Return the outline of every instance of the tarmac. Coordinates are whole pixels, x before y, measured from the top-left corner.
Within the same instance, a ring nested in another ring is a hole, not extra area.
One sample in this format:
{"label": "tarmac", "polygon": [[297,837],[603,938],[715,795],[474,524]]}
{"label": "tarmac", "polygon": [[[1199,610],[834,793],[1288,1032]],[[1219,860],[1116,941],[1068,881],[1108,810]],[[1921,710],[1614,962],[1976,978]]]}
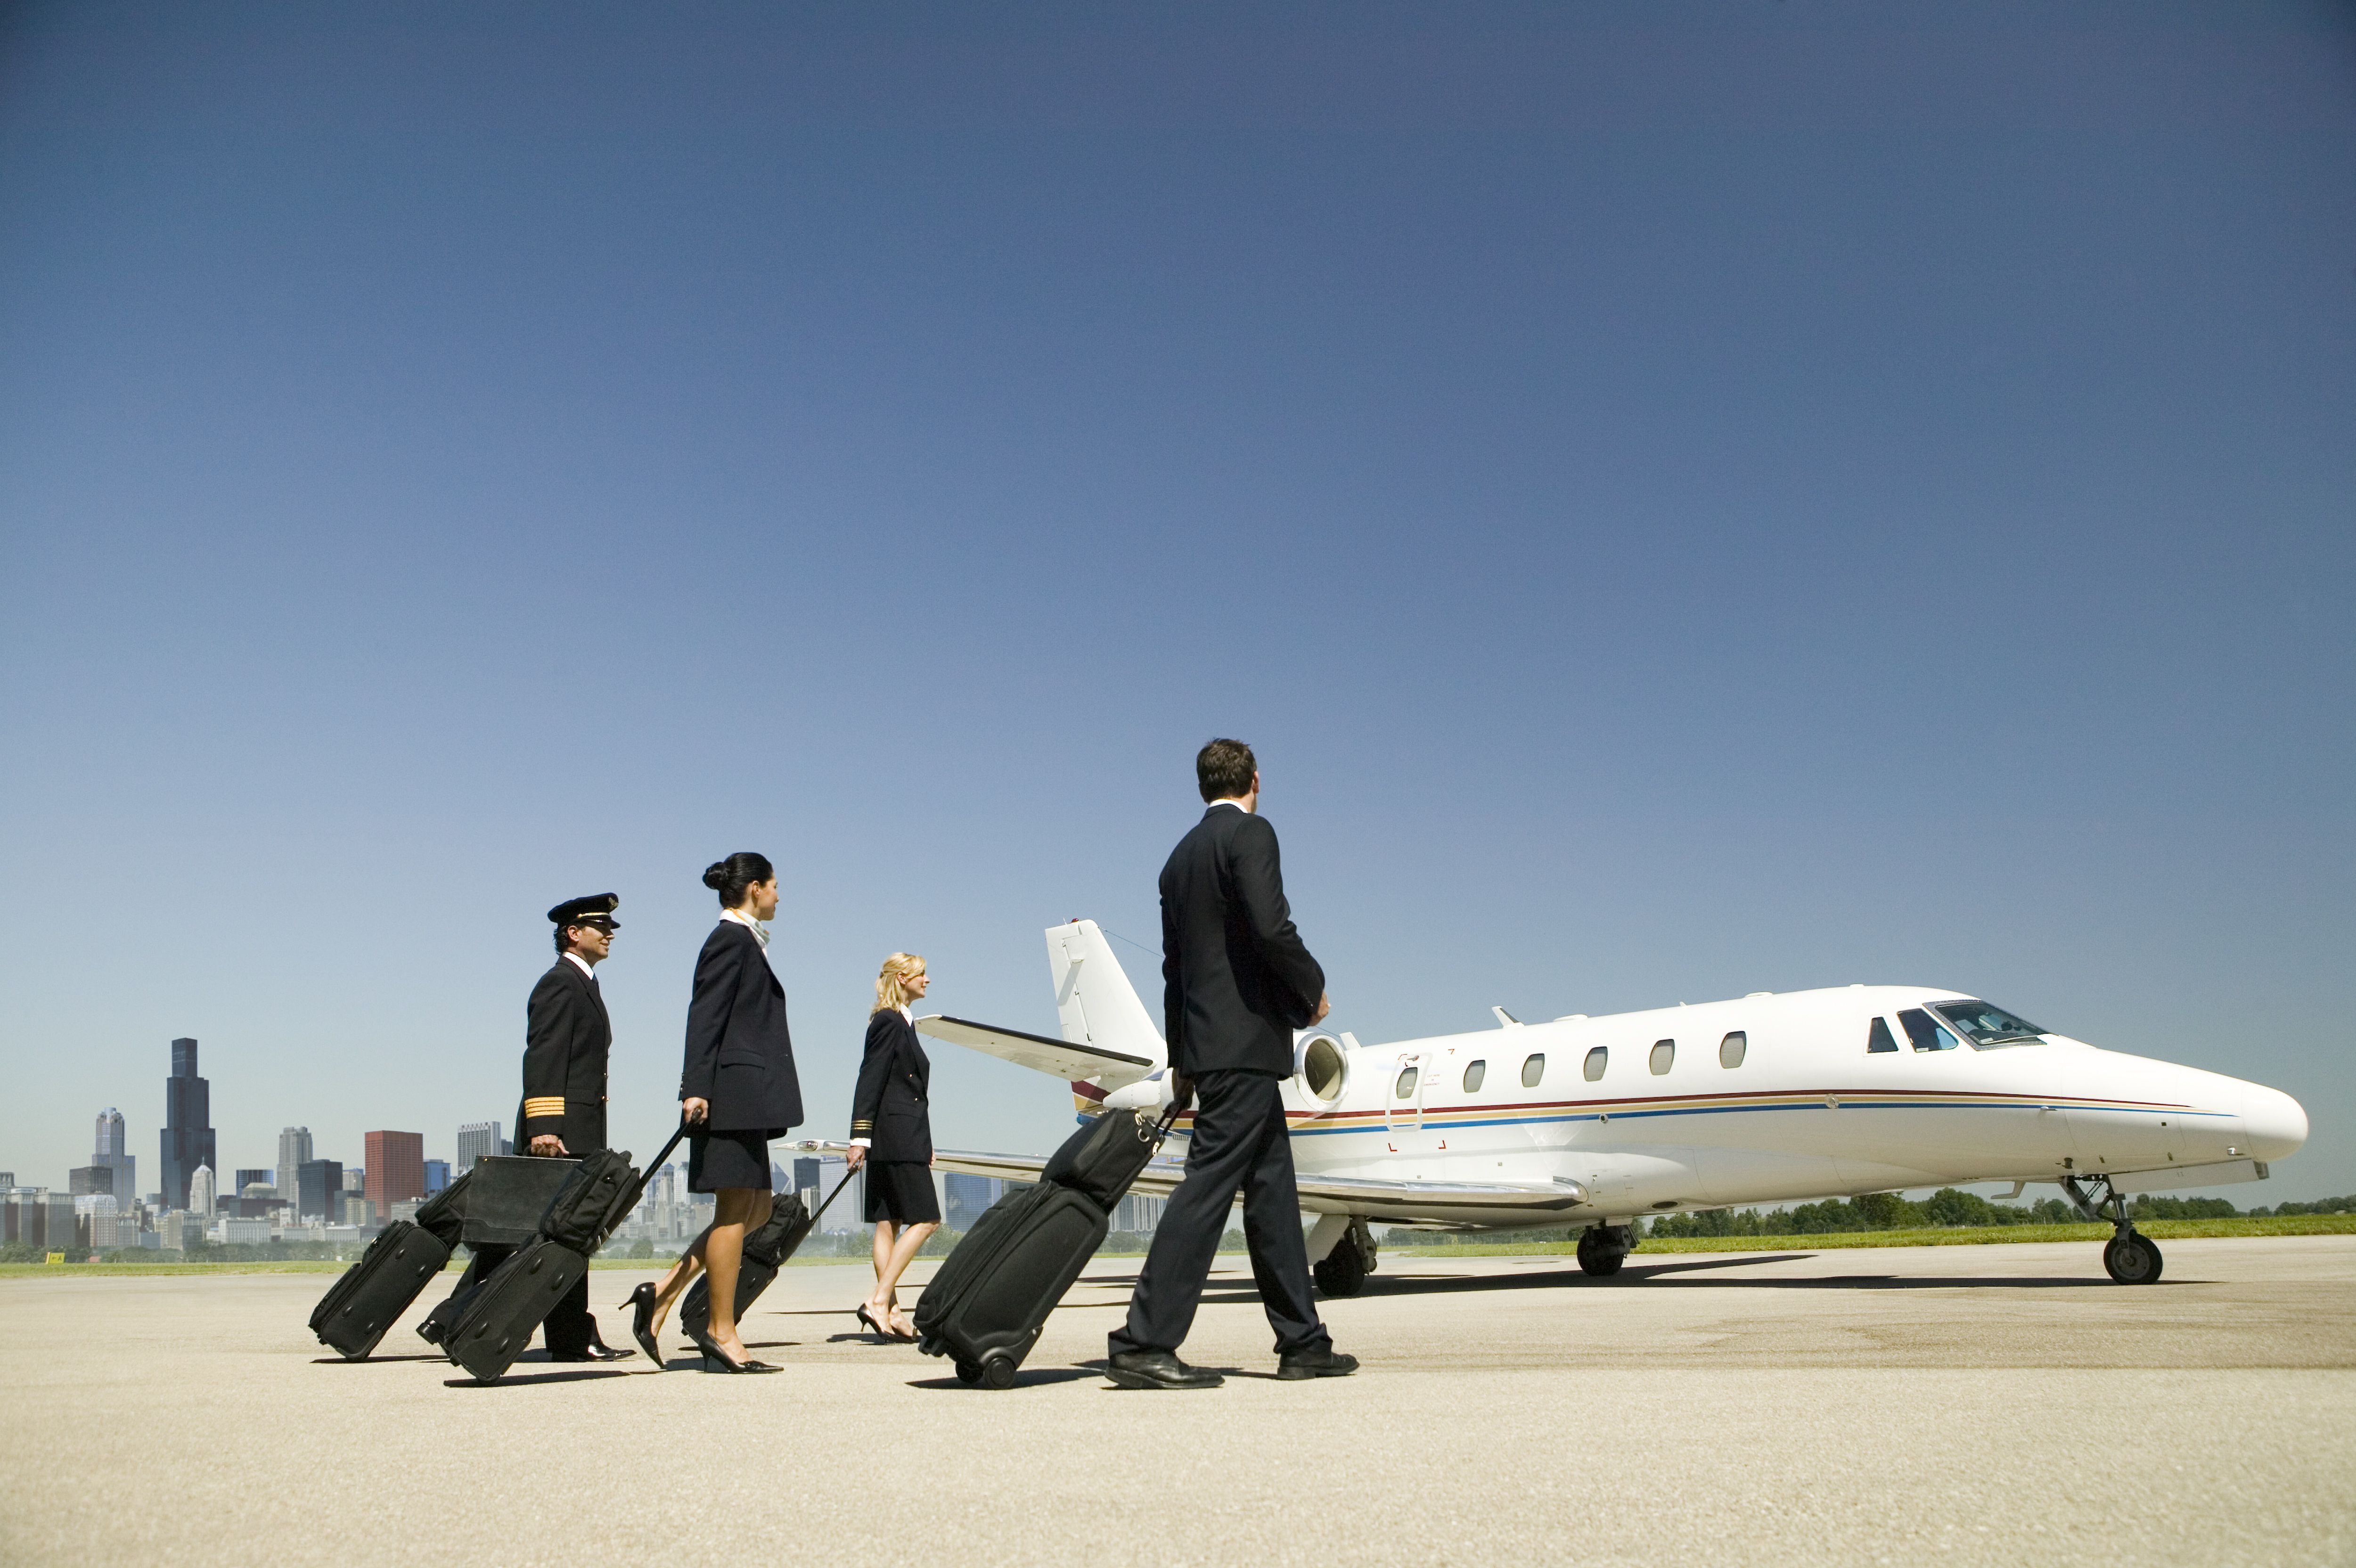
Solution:
{"label": "tarmac", "polygon": [[[689,1354],[659,1375],[638,1358],[606,1366],[551,1365],[536,1349],[497,1385],[477,1385],[416,1341],[405,1322],[363,1363],[325,1353],[304,1327],[328,1275],[0,1279],[0,1389],[11,1461],[0,1469],[0,1561],[9,1564],[786,1563],[937,1564],[1783,1563],[2356,1563],[2356,1236],[2170,1241],[2159,1285],[2111,1285],[2091,1243],[1634,1256],[1614,1279],[1586,1279],[1569,1258],[1386,1259],[1361,1296],[1323,1304],[1338,1345],[1365,1362],[1352,1379],[1281,1383],[1243,1259],[1223,1258],[1185,1354],[1230,1373],[1216,1392],[1114,1391],[1095,1370],[1140,1260],[1100,1256],[1055,1316],[1012,1390],[967,1389],[944,1362],[856,1332],[865,1265],[788,1268],[746,1320],[747,1341],[785,1372],[744,1379],[699,1375]],[[617,1303],[644,1274],[598,1270],[592,1297],[610,1343],[630,1343]]]}

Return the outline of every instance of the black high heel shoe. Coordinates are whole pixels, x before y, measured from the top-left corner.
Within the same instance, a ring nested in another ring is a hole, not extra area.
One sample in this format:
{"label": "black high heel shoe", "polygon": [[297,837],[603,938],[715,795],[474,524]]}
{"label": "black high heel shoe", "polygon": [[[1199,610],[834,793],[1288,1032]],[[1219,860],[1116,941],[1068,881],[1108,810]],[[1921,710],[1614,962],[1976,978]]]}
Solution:
{"label": "black high heel shoe", "polygon": [[652,1330],[653,1316],[659,1299],[652,1282],[640,1283],[618,1308],[634,1308],[632,1333],[639,1348],[658,1370],[665,1370],[665,1364],[659,1343]]}
{"label": "black high heel shoe", "polygon": [[887,1321],[878,1321],[866,1304],[862,1303],[856,1310],[855,1315],[859,1321],[872,1332],[889,1340],[905,1343],[913,1341],[914,1336],[901,1334]]}
{"label": "black high heel shoe", "polygon": [[779,1366],[750,1359],[739,1362],[733,1360],[722,1349],[702,1336],[691,1336],[702,1357],[701,1371],[737,1374],[778,1372],[782,1370]]}

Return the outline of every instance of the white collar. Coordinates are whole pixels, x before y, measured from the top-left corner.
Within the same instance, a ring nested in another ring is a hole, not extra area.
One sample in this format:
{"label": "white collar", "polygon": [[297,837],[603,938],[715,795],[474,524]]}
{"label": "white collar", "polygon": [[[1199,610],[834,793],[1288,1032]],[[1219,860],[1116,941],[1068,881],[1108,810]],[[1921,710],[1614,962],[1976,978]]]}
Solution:
{"label": "white collar", "polygon": [[896,1009],[904,1019],[913,1027],[913,1016],[909,1008],[904,1004]]}
{"label": "white collar", "polygon": [[573,963],[585,976],[594,982],[595,978],[593,965],[579,956],[577,953],[569,950],[562,955]]}
{"label": "white collar", "polygon": [[1224,805],[1235,808],[1240,812],[1246,810],[1240,801],[1233,798],[1224,797],[1207,803],[1206,810]]}
{"label": "white collar", "polygon": [[722,912],[722,920],[733,921],[751,930],[764,949],[769,944],[770,935],[769,929],[735,909],[726,909]]}

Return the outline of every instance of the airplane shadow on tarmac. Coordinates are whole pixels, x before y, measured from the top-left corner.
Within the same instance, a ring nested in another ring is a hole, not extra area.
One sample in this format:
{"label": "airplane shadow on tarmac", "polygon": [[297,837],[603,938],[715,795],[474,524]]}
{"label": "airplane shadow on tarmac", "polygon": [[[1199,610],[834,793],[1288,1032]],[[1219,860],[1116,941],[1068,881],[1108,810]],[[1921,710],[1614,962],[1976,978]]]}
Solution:
{"label": "airplane shadow on tarmac", "polygon": [[[1419,1275],[1368,1277],[1359,1294],[1361,1297],[1535,1289],[1616,1288],[1651,1285],[1665,1288],[1800,1289],[1804,1290],[2044,1288],[2116,1288],[2108,1279],[2084,1276],[1904,1276],[1894,1275],[1852,1275],[1814,1277],[1676,1277],[1764,1264],[1804,1261],[1822,1254],[1807,1253],[1751,1254],[1736,1259],[1625,1266],[1617,1276],[1589,1277],[1576,1268],[1537,1270],[1504,1275]],[[1215,1283],[1203,1296],[1205,1303],[1240,1304],[1257,1302],[1257,1292],[1244,1282]],[[1087,1283],[1111,1285],[1133,1283],[1115,1278],[1092,1278]],[[2201,1281],[2182,1280],[2166,1284],[2197,1284]]]}

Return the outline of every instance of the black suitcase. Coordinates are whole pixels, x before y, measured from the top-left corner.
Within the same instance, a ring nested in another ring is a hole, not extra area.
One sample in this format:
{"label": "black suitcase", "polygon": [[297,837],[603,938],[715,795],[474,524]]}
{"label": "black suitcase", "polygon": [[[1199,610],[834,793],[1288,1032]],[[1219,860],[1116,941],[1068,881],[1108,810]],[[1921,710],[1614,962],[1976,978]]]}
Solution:
{"label": "black suitcase", "polygon": [[312,1313],[308,1325],[322,1342],[351,1360],[365,1359],[450,1258],[450,1248],[437,1235],[408,1221],[396,1221],[380,1232],[359,1260],[338,1278]]}
{"label": "black suitcase", "polygon": [[442,1347],[451,1360],[484,1382],[494,1381],[507,1371],[555,1306],[586,1275],[589,1260],[583,1253],[541,1237],[518,1250],[476,1290],[448,1330]]}
{"label": "black suitcase", "polygon": [[986,1211],[927,1284],[913,1313],[921,1351],[952,1357],[960,1381],[1001,1389],[1011,1385],[1055,1307],[1087,1265],[1108,1232],[1108,1211],[1145,1166],[1168,1130],[1169,1118],[1157,1125],[1133,1112],[1108,1112],[1075,1134],[1046,1163],[1039,1184],[1005,1196]]}
{"label": "black suitcase", "polygon": [[[541,1221],[539,1234],[511,1255],[468,1296],[440,1342],[448,1358],[483,1381],[492,1381],[506,1371],[554,1306],[587,1272],[590,1258],[635,1206],[646,1187],[648,1177],[633,1167],[627,1151],[605,1150],[584,1156],[557,1189]],[[646,1168],[650,1172],[670,1155],[688,1130],[684,1122]]]}
{"label": "black suitcase", "polygon": [[[747,1312],[810,1232],[816,1223],[851,1179],[848,1171],[812,1215],[797,1193],[773,1202],[770,1219],[745,1237],[735,1294],[735,1319],[740,1325]],[[680,1306],[680,1327],[691,1339],[700,1343],[708,1332],[710,1317],[709,1276],[698,1275]]]}

